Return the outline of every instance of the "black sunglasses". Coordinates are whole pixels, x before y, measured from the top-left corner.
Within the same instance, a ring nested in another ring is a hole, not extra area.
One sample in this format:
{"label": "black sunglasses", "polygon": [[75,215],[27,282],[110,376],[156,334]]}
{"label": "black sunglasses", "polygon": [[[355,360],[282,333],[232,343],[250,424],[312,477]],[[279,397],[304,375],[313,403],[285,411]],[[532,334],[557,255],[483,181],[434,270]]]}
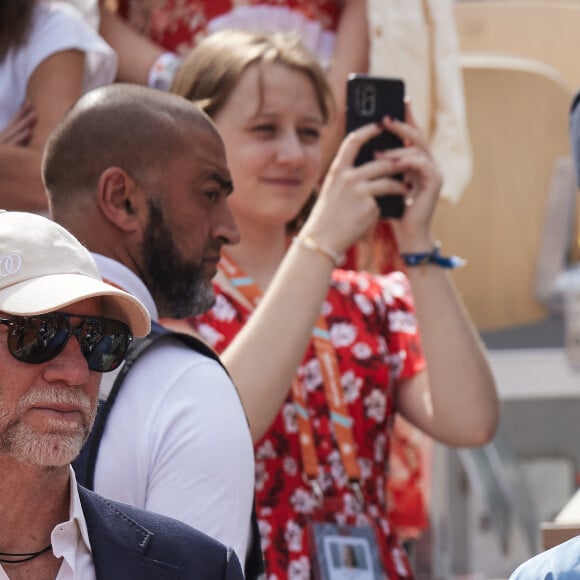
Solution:
{"label": "black sunglasses", "polygon": [[[0,320],[0,324],[8,325],[7,343],[10,354],[20,362],[38,364],[54,359],[64,348],[71,335],[77,336],[81,351],[91,371],[106,372],[114,370],[122,361],[133,338],[128,326],[121,321],[100,317],[91,317],[57,312],[35,316],[15,316]],[[71,326],[71,318],[81,323],[75,326]]]}

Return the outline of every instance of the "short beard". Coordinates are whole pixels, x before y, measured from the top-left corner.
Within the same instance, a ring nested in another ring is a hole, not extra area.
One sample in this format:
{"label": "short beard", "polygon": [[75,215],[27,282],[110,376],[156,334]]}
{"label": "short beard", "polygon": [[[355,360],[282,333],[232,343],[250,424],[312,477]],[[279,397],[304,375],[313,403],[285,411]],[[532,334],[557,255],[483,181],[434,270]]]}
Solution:
{"label": "short beard", "polygon": [[141,253],[144,267],[144,280],[156,302],[162,316],[180,319],[206,312],[215,303],[215,295],[212,285],[204,280],[204,272],[202,266],[192,261],[187,261],[183,259],[173,239],[171,231],[166,223],[161,206],[157,201],[151,198],[147,200],[149,209],[149,219],[144,234]]}
{"label": "short beard", "polygon": [[[78,456],[90,433],[95,419],[96,409],[84,392],[72,392],[69,387],[57,388],[53,387],[30,391],[21,399],[15,412],[11,415],[0,407],[0,454],[10,456],[22,463],[40,467],[61,467],[69,464]],[[71,431],[70,423],[53,418],[48,421],[46,429],[41,431],[23,422],[22,417],[25,411],[38,403],[48,404],[53,403],[74,405],[81,409],[81,422],[79,430]]]}

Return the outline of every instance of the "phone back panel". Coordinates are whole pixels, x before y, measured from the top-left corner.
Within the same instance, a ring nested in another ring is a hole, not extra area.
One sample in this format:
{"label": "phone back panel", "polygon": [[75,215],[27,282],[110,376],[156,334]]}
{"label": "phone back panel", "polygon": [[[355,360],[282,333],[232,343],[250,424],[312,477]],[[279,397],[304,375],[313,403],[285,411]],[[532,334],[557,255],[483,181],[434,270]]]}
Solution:
{"label": "phone back panel", "polygon": [[[402,79],[374,77],[367,75],[354,74],[349,76],[347,83],[347,96],[346,129],[347,133],[370,123],[379,123],[386,116],[404,121],[405,115],[404,97],[405,89]],[[404,144],[400,139],[391,133],[384,131],[380,135],[370,140],[362,146],[355,160],[355,165],[359,166],[373,159],[375,151],[381,151],[400,147]],[[401,194],[379,196],[376,199],[382,218],[401,218],[405,210],[405,200]],[[398,175],[396,179],[402,179],[402,175]]]}
{"label": "phone back panel", "polygon": [[[404,106],[404,82],[399,79],[372,77],[365,75],[351,75],[347,82],[347,100],[346,127],[347,133],[367,124],[380,122],[386,115],[399,120],[404,120],[405,115]],[[373,159],[374,152],[403,146],[401,140],[389,132],[385,131],[362,146],[354,165],[360,165]]]}

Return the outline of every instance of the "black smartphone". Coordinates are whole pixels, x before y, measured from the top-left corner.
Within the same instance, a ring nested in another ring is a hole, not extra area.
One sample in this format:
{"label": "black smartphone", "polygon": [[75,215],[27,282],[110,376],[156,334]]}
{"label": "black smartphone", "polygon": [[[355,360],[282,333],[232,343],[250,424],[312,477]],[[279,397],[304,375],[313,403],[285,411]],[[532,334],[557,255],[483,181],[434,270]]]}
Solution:
{"label": "black smartphone", "polygon": [[[347,133],[372,122],[381,122],[385,116],[404,121],[405,115],[404,96],[406,91],[402,79],[377,77],[361,74],[350,74],[347,81],[346,129]],[[392,133],[385,131],[362,146],[355,160],[355,165],[361,165],[373,159],[375,151],[380,151],[404,146],[402,141]],[[380,211],[381,218],[401,218],[405,210],[405,201],[402,195],[393,194],[381,196],[376,198]],[[396,177],[402,179],[402,175]]]}

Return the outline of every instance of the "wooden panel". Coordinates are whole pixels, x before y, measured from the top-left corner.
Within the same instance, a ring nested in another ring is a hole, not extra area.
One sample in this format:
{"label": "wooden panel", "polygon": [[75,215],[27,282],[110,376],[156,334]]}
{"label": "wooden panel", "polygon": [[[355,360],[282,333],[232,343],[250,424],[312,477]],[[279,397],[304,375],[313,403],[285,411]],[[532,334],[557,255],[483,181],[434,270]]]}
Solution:
{"label": "wooden panel", "polygon": [[573,90],[580,85],[580,66],[578,66],[578,56],[580,52],[580,2],[576,0],[561,1],[557,0],[469,0],[456,2],[455,12],[461,52],[480,52],[503,53],[533,59],[552,66],[561,72]]}
{"label": "wooden panel", "polygon": [[475,56],[462,56],[468,123],[474,158],[473,178],[464,195],[456,205],[441,204],[435,216],[434,229],[443,243],[443,253],[454,253],[468,258],[468,265],[454,272],[454,278],[475,324],[481,329],[490,330],[536,321],[547,315],[544,307],[537,302],[534,296],[536,264],[550,179],[555,159],[570,152],[567,124],[568,110],[572,93],[561,76],[551,68],[531,61],[509,57]]}
{"label": "wooden panel", "polygon": [[552,522],[546,522],[541,524],[540,528],[542,543],[542,548],[545,550],[580,535],[580,491],[577,491]]}

